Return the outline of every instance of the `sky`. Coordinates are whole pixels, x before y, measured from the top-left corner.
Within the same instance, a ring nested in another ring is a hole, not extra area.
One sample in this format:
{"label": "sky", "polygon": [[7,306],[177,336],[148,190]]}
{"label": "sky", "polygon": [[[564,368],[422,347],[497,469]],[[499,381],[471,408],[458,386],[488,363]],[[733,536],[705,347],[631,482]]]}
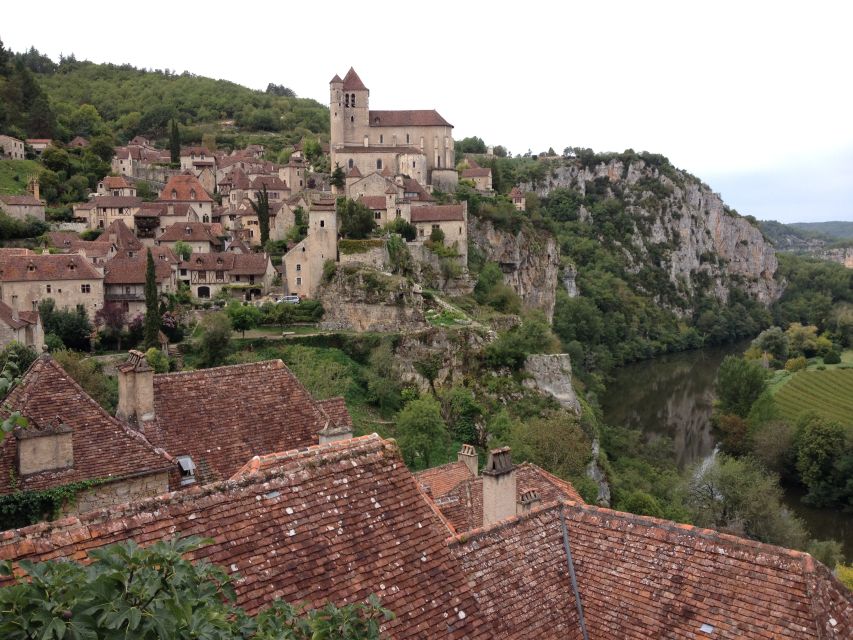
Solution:
{"label": "sky", "polygon": [[196,3],[151,1],[140,3],[41,1],[42,19],[34,20],[28,3],[3,3],[0,37],[7,48],[18,52],[32,46],[53,58],[72,53],[79,59],[189,72],[263,89],[271,82],[291,87],[298,95],[328,104],[328,80],[353,66],[369,89],[372,109],[435,108],[455,126],[454,137],[480,136],[489,145],[503,145],[515,154],[579,146],[602,151],[645,150],[666,155],[674,164],[701,178],[741,213],[784,222],[853,219],[853,2],[678,1],[494,2],[299,2],[207,3],[202,11]]}

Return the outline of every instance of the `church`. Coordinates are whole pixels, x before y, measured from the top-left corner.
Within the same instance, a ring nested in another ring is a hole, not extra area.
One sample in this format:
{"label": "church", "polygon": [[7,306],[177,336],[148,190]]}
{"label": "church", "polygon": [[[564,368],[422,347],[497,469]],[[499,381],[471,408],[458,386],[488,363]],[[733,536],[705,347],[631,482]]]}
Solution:
{"label": "church", "polygon": [[387,177],[403,175],[443,191],[454,191],[458,181],[452,132],[453,126],[435,110],[414,110],[382,111],[369,109],[369,91],[352,67],[342,80],[337,74],[330,82],[331,156],[332,167],[338,165],[348,174],[354,171],[364,176],[375,172]]}

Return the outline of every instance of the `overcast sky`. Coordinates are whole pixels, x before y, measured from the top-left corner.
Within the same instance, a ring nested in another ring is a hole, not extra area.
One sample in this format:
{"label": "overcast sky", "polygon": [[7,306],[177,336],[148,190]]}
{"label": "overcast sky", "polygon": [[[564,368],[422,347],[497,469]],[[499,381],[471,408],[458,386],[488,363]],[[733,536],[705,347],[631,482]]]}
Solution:
{"label": "overcast sky", "polygon": [[57,60],[60,53],[98,62],[129,63],[139,67],[169,69],[230,80],[261,90],[271,81],[328,104],[328,80],[354,66],[370,91],[371,107],[380,109],[435,108],[455,126],[454,137],[480,136],[489,144],[502,144],[515,154],[577,145],[601,151],[646,150],[667,155],[674,164],[700,177],[741,213],[784,222],[853,219],[853,2],[638,2],[535,2],[311,2],[193,3],[151,0],[144,3],[40,2],[37,21],[28,3],[3,3],[0,37],[7,48],[17,51],[33,46]]}

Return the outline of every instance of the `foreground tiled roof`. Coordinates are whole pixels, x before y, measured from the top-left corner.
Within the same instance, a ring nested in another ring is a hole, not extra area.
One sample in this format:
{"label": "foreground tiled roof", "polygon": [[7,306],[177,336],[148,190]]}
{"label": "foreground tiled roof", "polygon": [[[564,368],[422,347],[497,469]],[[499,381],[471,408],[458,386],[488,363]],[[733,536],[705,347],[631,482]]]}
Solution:
{"label": "foreground tiled roof", "polygon": [[428,469],[415,474],[416,479],[420,485],[427,488],[433,499],[439,498],[447,494],[458,486],[463,482],[473,480],[474,476],[465,463],[457,461],[440,466]]}
{"label": "foreground tiled roof", "polygon": [[452,125],[448,122],[435,110],[408,110],[390,111],[370,110],[369,115],[369,123],[371,127],[400,127],[423,126],[441,126],[452,127]]}
{"label": "foreground tiled roof", "polygon": [[560,514],[564,517],[588,634],[591,639],[620,638],[643,640],[654,638],[746,638],[849,639],[853,633],[853,596],[824,567],[805,554],[686,525],[574,503],[549,504],[528,514],[451,538],[450,546],[472,583],[487,626],[499,638],[582,638],[578,615],[568,570]]}
{"label": "foreground tiled roof", "polygon": [[464,205],[435,205],[433,206],[420,206],[411,208],[411,222],[429,222],[452,221],[464,221]]}
{"label": "foreground tiled roof", "polygon": [[20,411],[30,422],[28,429],[42,429],[65,425],[72,429],[73,467],[59,471],[47,471],[18,478],[12,470],[17,470],[17,438],[13,435],[7,436],[0,447],[0,494],[8,494],[15,490],[38,490],[88,479],[113,477],[118,478],[167,470],[173,467],[167,456],[159,453],[138,434],[108,414],[49,356],[45,355],[37,359],[5,400],[6,407]]}
{"label": "foreground tiled roof", "polygon": [[191,455],[204,480],[229,478],[252,456],[316,444],[319,432],[329,420],[325,413],[318,409],[312,397],[281,360],[262,362],[159,375],[154,376],[155,421],[153,425],[145,425],[145,433],[153,444],[164,449],[174,456]]}
{"label": "foreground tiled roof", "polygon": [[214,543],[195,551],[192,557],[216,563],[235,576],[236,602],[251,613],[277,599],[319,606],[330,600],[337,604],[359,601],[374,592],[397,617],[385,625],[384,637],[399,639],[449,638],[458,640],[494,637],[483,626],[471,588],[447,547],[440,522],[422,497],[396,446],[373,435],[276,455],[274,463],[254,471],[250,465],[239,479],[202,486],[120,507],[0,534],[0,559],[45,559],[61,557],[84,559],[89,550],[129,538],[143,544],[174,535],[211,537]]}
{"label": "foreground tiled roof", "polygon": [[111,176],[107,175],[109,176],[105,176],[102,182],[105,189],[124,189],[132,187],[123,176]]}
{"label": "foreground tiled roof", "polygon": [[35,254],[21,257],[5,257],[0,260],[0,281],[8,282],[19,281],[71,280],[101,279],[102,277],[94,267],[83,257],[75,254]]}

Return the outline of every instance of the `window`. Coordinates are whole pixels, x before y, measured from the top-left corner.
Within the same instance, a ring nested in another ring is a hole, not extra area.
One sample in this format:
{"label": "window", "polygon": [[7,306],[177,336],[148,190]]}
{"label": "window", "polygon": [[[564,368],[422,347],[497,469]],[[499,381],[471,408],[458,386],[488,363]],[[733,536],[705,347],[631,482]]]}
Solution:
{"label": "window", "polygon": [[401,216],[401,211],[398,207],[398,209],[396,209],[396,218],[398,218],[398,220]]}
{"label": "window", "polygon": [[182,276],[186,276],[187,274],[187,269],[180,269],[180,275]]}
{"label": "window", "polygon": [[46,287],[46,293],[51,293],[52,291],[52,286],[51,284],[47,284]]}
{"label": "window", "polygon": [[377,159],[376,162],[376,166],[377,170],[381,170],[382,168],[382,161],[381,159]]}
{"label": "window", "polygon": [[384,142],[384,135],[380,134],[379,139],[380,144],[383,144]]}
{"label": "window", "polygon": [[191,189],[190,194],[190,198],[193,200],[197,199],[196,198],[196,191],[193,189]]}
{"label": "window", "polygon": [[216,281],[220,281],[224,280],[224,271],[218,270],[215,273]]}
{"label": "window", "polygon": [[325,220],[320,219],[320,226],[322,229],[325,225]]}
{"label": "window", "polygon": [[435,231],[440,230],[440,225],[438,224],[432,224],[431,227],[432,231]]}
{"label": "window", "polygon": [[351,116],[351,122],[354,122],[354,116]]}
{"label": "window", "polygon": [[424,233],[424,229],[425,228],[421,227],[419,229],[419,234],[422,238],[425,234]]}
{"label": "window", "polygon": [[195,473],[196,467],[190,456],[178,456],[177,461],[181,476],[181,486],[196,483]]}
{"label": "window", "polygon": [[410,134],[407,133],[406,136],[406,144],[409,144],[410,142]]}
{"label": "window", "polygon": [[296,280],[296,285],[299,286],[302,284],[302,279],[301,277],[297,277]]}
{"label": "window", "polygon": [[414,169],[416,166],[416,162],[414,159],[412,162],[412,168]]}
{"label": "window", "polygon": [[90,284],[81,284],[81,293],[89,293],[91,292],[91,288]]}
{"label": "window", "polygon": [[171,192],[171,199],[176,200],[177,198],[177,193],[176,189],[173,189]]}
{"label": "window", "polygon": [[301,264],[297,263],[296,266],[296,271],[299,272],[301,271]]}
{"label": "window", "polygon": [[351,106],[354,107],[356,106],[356,96],[353,92],[353,94],[351,94]]}
{"label": "window", "polygon": [[131,294],[132,291],[130,286],[126,286],[125,289],[125,294]]}
{"label": "window", "polygon": [[345,94],[345,107],[349,107],[349,93]]}
{"label": "window", "polygon": [[[351,169],[353,168],[354,164],[354,163],[353,159],[349,159],[348,162],[348,168]],[[300,184],[301,186],[301,181]]]}
{"label": "window", "polygon": [[381,212],[379,211],[375,211],[374,213],[374,217],[376,220],[380,220],[381,218]]}

